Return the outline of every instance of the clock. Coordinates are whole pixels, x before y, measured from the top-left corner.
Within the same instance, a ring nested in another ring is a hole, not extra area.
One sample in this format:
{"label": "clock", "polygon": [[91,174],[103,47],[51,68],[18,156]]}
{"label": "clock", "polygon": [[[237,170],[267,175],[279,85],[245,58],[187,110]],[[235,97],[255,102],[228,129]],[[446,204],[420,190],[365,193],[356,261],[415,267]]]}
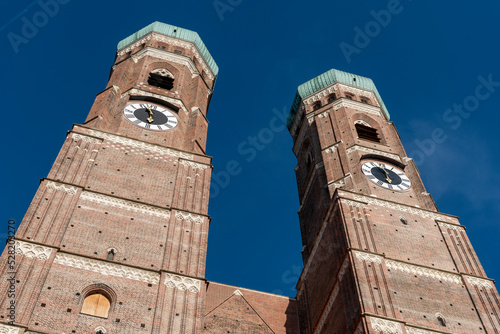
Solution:
{"label": "clock", "polygon": [[405,175],[403,171],[391,165],[379,162],[372,161],[363,163],[362,170],[366,177],[378,185],[388,189],[401,191],[408,190],[411,186],[411,182],[409,178]]}
{"label": "clock", "polygon": [[138,126],[151,130],[163,131],[173,129],[178,123],[177,119],[172,112],[156,105],[145,103],[135,103],[127,106],[124,110],[124,116],[131,122]]}

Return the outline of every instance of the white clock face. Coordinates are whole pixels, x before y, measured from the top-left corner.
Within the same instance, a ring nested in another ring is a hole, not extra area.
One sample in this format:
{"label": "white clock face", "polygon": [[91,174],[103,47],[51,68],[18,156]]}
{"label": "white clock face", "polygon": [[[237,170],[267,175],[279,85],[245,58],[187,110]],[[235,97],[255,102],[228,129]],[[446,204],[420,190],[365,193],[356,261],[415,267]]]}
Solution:
{"label": "white clock face", "polygon": [[150,130],[164,131],[172,129],[179,123],[172,112],[156,105],[145,103],[135,103],[127,106],[124,110],[125,117],[134,124]]}
{"label": "white clock face", "polygon": [[403,171],[391,165],[380,162],[371,161],[363,163],[362,170],[368,179],[382,187],[392,190],[396,190],[400,191],[407,190],[411,187],[411,182],[409,178],[405,175]]}

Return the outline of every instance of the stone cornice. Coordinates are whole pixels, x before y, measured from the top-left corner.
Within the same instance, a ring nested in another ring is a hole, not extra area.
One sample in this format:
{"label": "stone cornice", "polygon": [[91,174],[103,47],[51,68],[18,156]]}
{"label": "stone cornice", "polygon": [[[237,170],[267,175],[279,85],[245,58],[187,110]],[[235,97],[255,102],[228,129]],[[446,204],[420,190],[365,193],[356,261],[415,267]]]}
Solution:
{"label": "stone cornice", "polygon": [[136,63],[142,58],[147,56],[152,57],[170,62],[179,64],[187,67],[190,71],[193,78],[200,74],[193,61],[189,57],[158,49],[151,47],[146,47],[131,56],[134,62]]}
{"label": "stone cornice", "polygon": [[308,105],[317,101],[333,93],[340,91],[346,91],[351,93],[355,95],[365,96],[377,102],[378,103],[377,98],[376,100],[375,95],[372,91],[340,83],[337,82],[303,99],[303,102]]}
{"label": "stone cornice", "polygon": [[46,185],[46,188],[58,191],[64,192],[70,195],[74,195],[77,193],[78,189],[77,187],[72,186],[62,183],[50,181],[48,181]]}
{"label": "stone cornice", "polygon": [[194,155],[181,151],[173,149],[158,145],[152,144],[137,140],[108,133],[93,129],[89,129],[90,134],[96,137],[112,142],[130,146],[132,147],[150,151],[152,152],[190,160],[193,160]]}
{"label": "stone cornice", "polygon": [[83,191],[80,197],[81,199],[96,203],[102,204],[118,208],[140,213],[152,216],[168,219],[170,218],[170,210],[164,209],[141,203],[131,201],[115,197],[93,192],[89,191]]}
{"label": "stone cornice", "polygon": [[201,286],[201,280],[194,279],[189,277],[166,273],[164,283],[167,287],[172,288],[176,288],[182,291],[186,291],[187,290],[191,292],[196,293],[200,292]]}
{"label": "stone cornice", "polygon": [[[4,324],[0,324],[0,333],[3,334],[17,334],[20,332],[21,328],[8,325]],[[28,331],[27,333],[29,333]]]}
{"label": "stone cornice", "polygon": [[349,154],[355,151],[361,151],[390,158],[398,161],[402,161],[399,155],[392,153],[390,153],[375,149],[359,145],[353,145],[346,149],[346,153]]}
{"label": "stone cornice", "polygon": [[187,160],[180,159],[180,164],[190,167],[194,169],[204,170],[211,167],[210,165],[199,163],[194,162]]}
{"label": "stone cornice", "polygon": [[333,102],[332,106],[334,110],[337,110],[343,107],[353,109],[371,114],[378,116],[382,116],[382,112],[380,107],[371,105],[354,100],[352,100],[344,98],[340,98]]}
{"label": "stone cornice", "polygon": [[85,257],[64,253],[57,253],[54,263],[75,268],[92,271],[100,274],[130,279],[153,284],[158,284],[160,277],[159,273],[136,268],[121,264],[117,264]]}
{"label": "stone cornice", "polygon": [[52,248],[33,243],[26,242],[24,241],[16,240],[14,245],[15,249],[15,253],[21,255],[25,256],[29,258],[35,258],[39,260],[44,261],[48,260],[50,256],[52,251],[55,248]]}
{"label": "stone cornice", "polygon": [[[206,73],[210,80],[214,79],[215,75],[208,65],[198,49],[194,43],[176,38],[156,33],[150,33],[141,39],[118,50],[117,55],[120,57],[136,48],[141,45],[152,39],[163,42],[168,44],[182,47],[192,51],[194,56],[199,62]],[[188,59],[194,65],[194,63],[189,57],[183,56],[183,57]],[[170,52],[163,50],[156,49],[156,50],[170,53]],[[177,55],[173,53],[172,54]]]}
{"label": "stone cornice", "polygon": [[178,107],[184,111],[187,115],[189,113],[188,109],[186,107],[182,101],[182,100],[175,98],[169,97],[164,95],[153,93],[143,89],[137,88],[133,88],[120,95],[123,97],[129,95],[133,95],[138,96],[136,95],[152,97],[166,102],[174,105]]}

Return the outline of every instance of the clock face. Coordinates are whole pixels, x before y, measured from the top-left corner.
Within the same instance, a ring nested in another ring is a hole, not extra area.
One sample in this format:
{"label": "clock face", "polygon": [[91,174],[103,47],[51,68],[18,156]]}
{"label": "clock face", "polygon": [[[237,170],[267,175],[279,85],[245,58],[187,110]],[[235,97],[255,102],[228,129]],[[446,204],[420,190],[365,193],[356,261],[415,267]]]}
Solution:
{"label": "clock face", "polygon": [[405,175],[403,171],[391,165],[379,162],[369,161],[371,162],[365,162],[362,166],[362,170],[365,175],[373,182],[385,188],[393,190],[400,190],[398,191],[408,190],[411,186],[411,182],[407,176]]}
{"label": "clock face", "polygon": [[164,131],[174,128],[179,123],[172,112],[156,105],[145,103],[135,103],[127,106],[124,110],[124,115],[133,123],[144,128],[151,130]]}

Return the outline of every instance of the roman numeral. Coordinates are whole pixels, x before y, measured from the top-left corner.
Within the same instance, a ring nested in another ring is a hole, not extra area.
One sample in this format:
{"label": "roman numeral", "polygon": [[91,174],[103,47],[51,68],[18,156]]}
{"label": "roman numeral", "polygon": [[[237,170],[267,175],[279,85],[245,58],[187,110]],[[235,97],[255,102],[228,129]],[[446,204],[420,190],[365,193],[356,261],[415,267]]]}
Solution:
{"label": "roman numeral", "polygon": [[376,180],[376,177],[372,175],[371,175],[366,176],[370,179],[374,180],[375,178]]}
{"label": "roman numeral", "polygon": [[161,125],[157,125],[158,130],[163,130],[162,126]]}
{"label": "roman numeral", "polygon": [[383,182],[381,181],[377,181],[377,184],[382,185],[383,185]]}
{"label": "roman numeral", "polygon": [[137,119],[132,122],[138,125],[142,123],[142,121],[138,119]]}
{"label": "roman numeral", "polygon": [[377,165],[375,163],[371,162],[370,163],[373,167],[377,167]]}
{"label": "roman numeral", "polygon": [[392,190],[393,188],[393,186],[389,184],[388,187],[388,188]]}
{"label": "roman numeral", "polygon": [[150,129],[151,125],[147,123],[145,124],[145,128]]}

